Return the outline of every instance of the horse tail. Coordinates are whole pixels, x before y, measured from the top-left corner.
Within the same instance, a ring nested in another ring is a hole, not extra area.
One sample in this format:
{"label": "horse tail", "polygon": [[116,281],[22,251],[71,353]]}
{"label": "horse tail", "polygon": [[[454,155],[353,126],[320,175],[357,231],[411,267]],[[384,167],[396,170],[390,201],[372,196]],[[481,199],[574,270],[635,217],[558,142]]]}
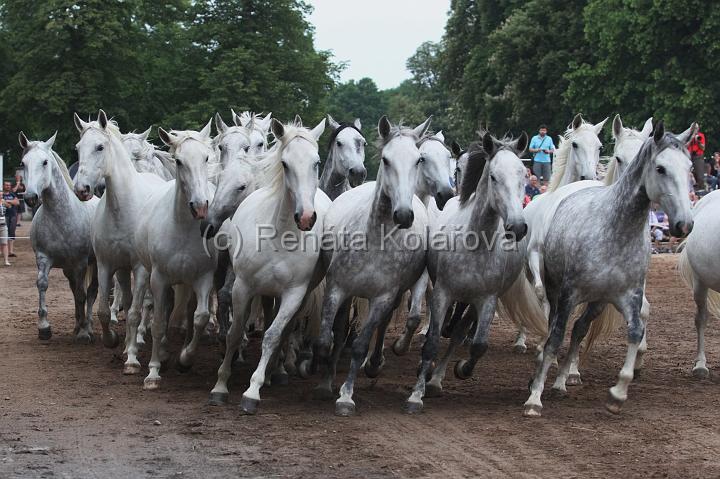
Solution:
{"label": "horse tail", "polygon": [[[582,362],[589,356],[589,352],[597,342],[607,339],[621,327],[627,324],[624,317],[613,305],[607,304],[596,319],[592,321],[586,339],[586,346],[581,355]],[[588,305],[583,305],[579,312],[580,315],[584,313]]]}
{"label": "horse tail", "polygon": [[97,274],[97,267],[95,263],[88,263],[85,272],[83,284],[84,286],[84,290],[87,292],[89,288]]}
{"label": "horse tail", "polygon": [[324,278],[306,297],[303,305],[297,315],[303,321],[304,326],[303,331],[303,335],[306,340],[311,339],[319,338],[322,315],[322,308],[326,284]]}
{"label": "horse tail", "polygon": [[[690,263],[687,252],[686,244],[687,239],[680,244],[681,251],[678,263],[678,271],[683,281],[693,292],[695,288],[695,273]],[[717,292],[708,288],[707,297],[707,307],[710,313],[714,316],[720,318],[720,293]]]}
{"label": "horse tail", "polygon": [[369,300],[365,298],[355,297],[352,302],[354,312],[351,312],[351,328],[356,332],[360,331],[367,320],[369,313]]}
{"label": "horse tail", "polygon": [[548,334],[548,320],[543,309],[542,305],[539,301],[532,285],[528,279],[524,268],[509,289],[499,298],[498,307],[500,314],[508,318],[518,327],[523,327],[529,332],[544,339]]}

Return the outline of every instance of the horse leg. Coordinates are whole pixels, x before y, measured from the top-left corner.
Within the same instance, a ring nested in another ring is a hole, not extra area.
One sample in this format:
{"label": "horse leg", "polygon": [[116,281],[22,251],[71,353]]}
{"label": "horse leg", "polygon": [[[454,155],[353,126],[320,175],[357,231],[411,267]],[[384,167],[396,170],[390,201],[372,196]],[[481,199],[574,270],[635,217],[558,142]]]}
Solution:
{"label": "horse leg", "polygon": [[279,346],[285,333],[286,328],[302,304],[308,286],[301,286],[284,291],[281,298],[280,306],[272,323],[266,330],[263,336],[261,357],[257,368],[251,378],[249,387],[243,394],[240,406],[246,414],[255,414],[260,401],[260,389],[263,385],[268,365],[273,356],[277,355]]}
{"label": "horse leg", "polygon": [[567,356],[560,369],[552,388],[553,391],[557,391],[563,396],[567,391],[566,386],[569,378],[576,377],[573,381],[572,385],[576,385],[580,384],[580,376],[578,372],[573,372],[573,365],[575,365],[575,370],[577,371],[577,366],[579,359],[580,346],[588,331],[592,321],[598,317],[605,307],[611,307],[605,303],[600,303],[594,302],[587,305],[581,317],[577,319],[573,328],[571,338],[571,344]]}
{"label": "horse leg", "polygon": [[[426,379],[431,367],[432,361],[436,358],[440,337],[440,330],[447,311],[451,303],[451,299],[441,284],[436,284],[434,288],[430,303],[430,322],[427,336],[422,348],[421,361],[416,384],[412,392],[405,405],[405,410],[409,413],[416,413],[421,411],[423,407],[423,398],[425,394],[426,383]],[[454,337],[458,329],[463,329],[457,325],[453,332]]]}
{"label": "horse leg", "polygon": [[326,291],[323,304],[320,331],[317,343],[317,356],[321,371],[321,380],[313,391],[313,395],[318,399],[332,399],[334,395],[332,385],[336,374],[337,364],[345,344],[349,322],[351,299],[346,299],[344,293],[338,289],[326,286]]}
{"label": "horse leg", "polygon": [[[121,292],[122,304],[121,306],[125,313],[126,324],[125,322],[126,330],[126,335],[129,328],[129,308],[131,307],[132,303],[131,271],[127,270],[119,270],[114,274]],[[126,336],[125,341],[125,349],[123,353],[127,353],[127,343],[128,339]]]}
{"label": "horse leg", "polygon": [[221,366],[218,370],[216,383],[210,393],[209,404],[214,405],[221,405],[226,404],[229,396],[228,383],[231,374],[233,359],[235,352],[241,344],[245,331],[245,327],[249,314],[249,310],[253,296],[250,289],[241,278],[236,277],[232,289],[232,304],[234,320],[231,324],[226,337],[226,343],[225,352]]}
{"label": "horse leg", "polygon": [[235,274],[231,267],[228,267],[226,272],[220,281],[219,277],[216,286],[218,306],[217,316],[219,325],[219,338],[223,346],[230,326],[230,320],[232,305],[232,290],[235,279]]}
{"label": "horse leg", "polygon": [[454,308],[450,308],[446,314],[441,331],[442,337],[451,338],[453,329],[463,318],[470,305],[468,303],[456,302]]}
{"label": "horse leg", "polygon": [[708,289],[700,281],[696,276],[693,280],[694,289],[693,294],[697,309],[695,319],[695,323],[697,334],[697,354],[695,364],[693,368],[692,373],[696,378],[705,379],[709,377],[709,370],[707,367],[705,352],[705,331],[708,313],[707,303]]}
{"label": "horse leg", "polygon": [[113,301],[111,307],[110,305],[111,322],[118,325],[118,315],[120,310],[122,306],[123,296],[123,292],[118,279],[117,276],[114,276],[113,281]]}
{"label": "horse leg", "polygon": [[[475,307],[469,307],[470,311],[462,316],[452,328],[451,333],[450,343],[445,353],[435,367],[431,378],[426,385],[426,390],[424,396],[431,397],[440,395],[442,391],[442,382],[446,374],[447,367],[457,348],[462,343],[473,320],[475,315],[473,311]],[[459,305],[464,303],[457,303]]]}
{"label": "horse leg", "polygon": [[497,296],[493,295],[485,298],[476,300],[475,305],[477,324],[475,332],[470,348],[470,359],[466,360],[462,360],[457,363],[454,371],[457,378],[462,379],[467,379],[471,377],[475,366],[478,360],[484,355],[488,348],[488,337],[491,324],[495,314],[497,303]]}
{"label": "horse leg", "polygon": [[643,299],[641,311],[640,315],[645,327],[643,335],[641,342],[639,346],[637,357],[635,365],[635,375],[638,375],[644,364],[644,356],[647,350],[647,326],[650,314],[650,305],[645,295],[643,295]]}
{"label": "horse leg", "polygon": [[163,342],[166,342],[166,330],[168,318],[168,310],[172,308],[171,295],[171,287],[169,283],[156,268],[150,273],[150,286],[155,303],[151,328],[152,340],[152,351],[150,361],[148,365],[149,369],[149,373],[144,380],[143,388],[147,390],[153,390],[158,388],[161,380],[160,373],[161,364],[165,360]]}
{"label": "horse leg", "polygon": [[92,325],[92,318],[93,308],[98,292],[98,275],[97,266],[95,263],[91,263],[86,267],[91,268],[91,279],[87,289],[86,296],[87,297],[86,304],[86,318],[85,331],[90,339],[91,342],[94,341],[94,335]]}
{"label": "horse leg", "polygon": [[606,408],[611,412],[616,414],[620,412],[624,403],[627,398],[628,387],[634,376],[635,362],[640,343],[644,334],[644,324],[640,314],[642,307],[642,300],[644,292],[641,287],[627,293],[616,306],[623,314],[628,325],[628,347],[624,364],[619,374],[618,382],[610,389]]}
{"label": "horse leg", "polygon": [[387,329],[395,311],[399,306],[402,299],[403,293],[399,293],[394,307],[386,315],[381,321],[377,331],[373,352],[367,359],[364,366],[364,371],[369,378],[374,378],[379,375],[385,363],[384,350],[384,342]]}
{"label": "horse leg", "polygon": [[178,363],[178,367],[183,370],[189,369],[193,364],[198,344],[208,322],[210,318],[209,304],[213,285],[212,276],[206,274],[198,280],[193,286],[194,291],[197,299],[196,306],[193,316],[193,333],[192,338],[188,344],[181,350]]}
{"label": "horse leg", "polygon": [[393,344],[392,349],[395,354],[399,356],[404,355],[409,349],[413,336],[419,325],[422,318],[422,302],[426,292],[429,280],[429,276],[426,269],[422,275],[412,287],[411,292],[410,308],[405,327],[402,333]]}
{"label": "horse leg", "polygon": [[38,338],[41,340],[49,340],[52,335],[52,331],[51,326],[47,318],[48,312],[46,302],[46,293],[49,283],[49,273],[52,266],[52,259],[41,253],[37,253],[36,258],[38,273],[36,284],[37,286],[39,299],[38,316]]}
{"label": "horse leg", "polygon": [[99,262],[98,265],[98,279],[100,298],[98,312],[98,316],[102,329],[102,340],[105,347],[114,348],[118,346],[119,342],[119,338],[116,332],[110,328],[111,320],[111,313],[109,307],[109,295],[114,272],[104,264]]}
{"label": "horse leg", "polygon": [[86,267],[81,266],[71,270],[64,270],[64,273],[70,284],[74,299],[76,324],[74,330],[75,338],[75,342],[86,344],[91,343],[91,338],[87,334],[85,329],[87,320],[85,316],[86,312],[86,305],[87,297],[84,284]]}
{"label": "horse leg", "polygon": [[144,266],[137,264],[133,270],[133,276],[134,280],[131,298],[132,302],[130,307],[127,311],[126,346],[127,359],[124,366],[123,374],[139,374],[141,369],[139,361],[137,358],[138,347],[137,340],[138,328],[149,277],[149,273]]}
{"label": "horse leg", "polygon": [[535,375],[530,388],[530,395],[524,406],[524,411],[523,415],[526,417],[540,417],[542,408],[541,397],[548,370],[556,358],[558,349],[562,343],[564,337],[567,322],[574,306],[571,300],[571,296],[569,291],[563,290],[560,295],[554,308],[551,302],[551,323],[552,327],[542,352],[542,360],[538,362]]}
{"label": "horse leg", "polygon": [[396,301],[397,295],[402,293],[395,292],[374,298],[370,301],[368,317],[361,331],[353,343],[352,347],[351,362],[350,369],[345,382],[340,389],[340,396],[336,402],[336,415],[343,416],[353,415],[355,412],[355,402],[352,400],[354,385],[358,370],[367,356],[370,341],[375,331],[388,314],[392,314]]}
{"label": "horse leg", "polygon": [[145,345],[145,335],[152,319],[154,304],[154,300],[150,291],[147,287],[146,292],[143,299],[140,323],[137,330],[136,342],[139,347]]}

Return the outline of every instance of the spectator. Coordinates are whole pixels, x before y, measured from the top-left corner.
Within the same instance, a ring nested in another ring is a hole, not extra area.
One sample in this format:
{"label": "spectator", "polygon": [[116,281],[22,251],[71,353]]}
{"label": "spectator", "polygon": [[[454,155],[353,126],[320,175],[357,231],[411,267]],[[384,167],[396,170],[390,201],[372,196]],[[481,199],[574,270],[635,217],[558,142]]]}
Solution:
{"label": "spectator", "polygon": [[8,231],[7,237],[9,257],[15,257],[14,248],[15,231],[17,223],[19,201],[14,193],[13,193],[11,184],[8,180],[3,183],[3,192],[2,196],[5,208],[5,218]]}
{"label": "spectator", "polygon": [[707,180],[710,190],[714,190],[718,188],[718,184],[720,176],[720,152],[714,152],[711,160],[707,165],[707,169],[708,173]]}
{"label": "spectator", "polygon": [[540,192],[537,175],[531,175],[529,183],[525,187],[525,194],[532,200],[536,196],[540,194]]}
{"label": "spectator", "polygon": [[705,136],[702,132],[698,132],[688,145],[688,149],[690,153],[693,167],[693,172],[695,180],[695,186],[696,190],[705,190],[705,184],[704,178],[705,170],[704,154],[705,150]]}
{"label": "spectator", "polygon": [[3,197],[0,197],[0,249],[2,252],[3,257],[5,266],[11,266],[9,261],[8,238],[8,230],[6,220],[5,211],[6,213],[5,201]]}
{"label": "spectator", "polygon": [[541,181],[542,185],[548,185],[552,174],[551,167],[551,160],[550,156],[555,150],[555,146],[552,140],[547,134],[547,125],[540,125],[538,135],[533,136],[530,143],[529,152],[533,154],[533,172]]}
{"label": "spectator", "polygon": [[17,227],[21,226],[19,221],[25,211],[25,207],[24,196],[26,190],[26,186],[24,184],[23,179],[21,175],[17,174],[15,178],[15,184],[13,190],[19,202],[18,209],[18,218]]}

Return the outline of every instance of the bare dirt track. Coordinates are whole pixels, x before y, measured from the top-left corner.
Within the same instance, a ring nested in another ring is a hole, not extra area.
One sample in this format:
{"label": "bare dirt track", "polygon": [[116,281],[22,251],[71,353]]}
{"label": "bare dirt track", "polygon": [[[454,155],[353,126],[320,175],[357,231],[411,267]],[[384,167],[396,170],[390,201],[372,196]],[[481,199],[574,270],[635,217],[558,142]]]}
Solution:
{"label": "bare dirt track", "polygon": [[[315,380],[292,379],[290,386],[263,388],[263,399],[258,416],[241,416],[237,405],[259,355],[254,343],[247,364],[234,370],[230,406],[219,408],[205,405],[220,359],[219,346],[205,346],[191,373],[166,370],[160,391],[146,392],[141,389],[143,376],[122,376],[120,350],[106,350],[100,343],[84,346],[72,344],[73,309],[71,296],[61,272],[53,271],[47,299],[54,336],[48,343],[37,340],[35,262],[28,240],[18,240],[16,264],[0,272],[0,477],[203,477],[539,477],[720,477],[718,423],[719,380],[698,381],[690,375],[695,337],[691,296],[675,275],[675,255],[654,256],[647,289],[652,308],[646,368],[631,386],[629,399],[621,416],[607,414],[602,403],[621,366],[625,350],[623,332],[599,347],[582,369],[584,382],[563,399],[545,398],[542,419],[530,420],[520,417],[533,364],[533,356],[511,354],[512,328],[502,320],[495,323],[489,351],[469,381],[461,382],[448,374],[443,398],[426,399],[423,415],[405,416],[400,409],[414,380],[418,356],[417,343],[406,357],[395,357],[388,348],[386,366],[378,379],[359,378],[355,394],[359,415],[349,419],[335,417],[333,404],[310,399]],[[711,370],[720,356],[720,336],[712,323],[707,338]],[[150,354],[144,350],[140,361],[146,364]]]}

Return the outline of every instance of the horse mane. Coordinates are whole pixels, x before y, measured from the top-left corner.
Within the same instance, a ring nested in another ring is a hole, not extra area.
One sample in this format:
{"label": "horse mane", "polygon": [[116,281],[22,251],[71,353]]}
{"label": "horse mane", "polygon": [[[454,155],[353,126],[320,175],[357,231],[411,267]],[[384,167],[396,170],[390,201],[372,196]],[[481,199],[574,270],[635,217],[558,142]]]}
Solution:
{"label": "horse mane", "polygon": [[424,136],[421,138],[416,135],[413,129],[404,126],[400,123],[396,125],[391,124],[390,131],[387,136],[383,137],[380,135],[378,135],[378,144],[377,142],[378,150],[381,152],[384,147],[388,144],[395,139],[399,137],[406,137],[413,138],[417,144],[426,137]]}
{"label": "horse mane", "polygon": [[284,134],[282,138],[274,142],[273,146],[266,152],[254,158],[255,169],[258,173],[258,183],[265,186],[273,193],[277,193],[284,187],[284,169],[280,157],[284,148],[295,139],[300,138],[309,141],[317,150],[318,144],[310,130],[304,127],[290,123],[284,125]]}
{"label": "horse mane", "polygon": [[[186,141],[191,140],[197,141],[208,147],[211,151],[212,155],[209,159],[207,167],[208,177],[209,180],[215,180],[221,174],[222,170],[216,151],[214,140],[204,135],[197,131],[191,130],[171,130],[169,133],[176,136],[178,139],[169,146],[168,154],[174,155],[180,145]],[[170,161],[174,161],[173,157]]]}
{"label": "horse mane", "polygon": [[583,130],[589,130],[594,128],[593,124],[584,120],[583,119],[581,125],[575,129],[570,128],[559,138],[560,142],[556,153],[554,157],[551,180],[546,191],[551,192],[560,187],[560,184],[563,178],[572,146],[572,138],[573,134]]}
{"label": "horse mane", "polygon": [[55,151],[51,149],[51,153],[58,167],[63,178],[71,190],[74,188],[74,183],[70,175],[66,164],[61,158]]}
{"label": "horse mane", "polygon": [[605,176],[603,180],[603,185],[608,186],[614,183],[616,179],[616,175],[618,174],[617,160],[614,156],[608,161],[608,165]]}

